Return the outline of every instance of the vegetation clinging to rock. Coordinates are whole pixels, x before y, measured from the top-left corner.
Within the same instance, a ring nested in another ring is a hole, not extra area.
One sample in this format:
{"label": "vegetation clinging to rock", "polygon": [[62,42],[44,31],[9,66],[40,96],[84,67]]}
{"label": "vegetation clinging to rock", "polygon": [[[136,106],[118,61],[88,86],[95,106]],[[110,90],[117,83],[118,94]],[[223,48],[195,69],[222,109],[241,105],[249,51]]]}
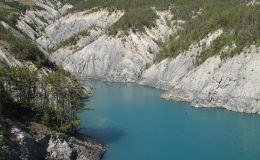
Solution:
{"label": "vegetation clinging to rock", "polygon": [[154,25],[154,20],[156,19],[156,15],[151,7],[161,10],[167,9],[171,9],[174,16],[173,20],[176,20],[176,23],[181,20],[186,23],[181,24],[182,29],[177,32],[178,38],[172,37],[169,43],[165,45],[159,55],[157,56],[156,61],[158,62],[167,57],[175,57],[180,53],[188,49],[188,48],[192,43],[197,42],[211,32],[221,28],[225,31],[220,39],[225,42],[221,43],[218,38],[213,44],[212,49],[203,50],[205,51],[196,58],[196,64],[203,63],[208,57],[219,54],[219,51],[225,47],[235,44],[237,48],[231,51],[221,55],[222,58],[229,57],[240,53],[242,49],[251,44],[255,44],[258,45],[260,40],[260,5],[253,5],[249,3],[251,1],[239,0],[191,0],[124,0],[126,1],[118,0],[87,0],[89,1],[81,0],[82,1],[71,0],[67,1],[74,5],[73,11],[77,11],[94,8],[105,8],[123,10],[126,12],[119,21],[114,24],[109,30],[108,34],[115,35],[119,31],[127,32],[130,28],[134,31],[143,31],[144,26],[149,27]]}
{"label": "vegetation clinging to rock", "polygon": [[56,65],[51,62],[48,59],[38,48],[38,47],[29,40],[25,38],[19,38],[14,36],[11,32],[7,30],[0,24],[0,40],[6,42],[8,45],[8,51],[16,58],[20,60],[29,61],[33,62],[37,67],[46,67],[50,68],[55,69]]}
{"label": "vegetation clinging to rock", "polygon": [[[35,111],[39,114],[34,118],[41,120],[45,124],[55,129],[64,131],[65,132],[70,132],[74,131],[77,126],[75,125],[79,125],[76,114],[78,110],[82,108],[81,99],[84,94],[80,83],[69,73],[61,69],[54,71],[47,75],[39,71],[27,66],[6,68],[7,67],[0,66],[0,97],[1,95],[0,103],[9,108],[5,108],[5,111],[10,111],[25,107],[28,108],[28,107]],[[64,127],[67,128],[65,131]]]}
{"label": "vegetation clinging to rock", "polygon": [[4,0],[0,0],[0,21],[4,21],[10,25],[14,27],[19,16],[19,14],[25,12],[27,9],[31,8],[27,5],[25,5],[21,3],[15,1],[13,2],[8,2]]}
{"label": "vegetation clinging to rock", "polygon": [[247,1],[239,0],[216,1],[212,0],[188,0],[184,1],[176,0],[174,4],[173,11],[175,21],[176,20],[183,20],[186,22],[180,27],[184,28],[178,32],[178,38],[172,38],[168,44],[164,47],[161,53],[156,60],[158,62],[167,57],[176,57],[180,53],[187,49],[192,43],[197,42],[211,32],[221,28],[224,30],[224,34],[212,44],[211,49],[204,51],[196,60],[196,64],[203,63],[208,57],[219,54],[219,52],[223,47],[232,45],[233,43],[236,44],[236,49],[228,53],[222,55],[223,58],[232,56],[241,52],[241,50],[249,45],[253,44],[260,45],[260,5],[248,5]]}
{"label": "vegetation clinging to rock", "polygon": [[125,14],[110,28],[108,34],[113,35],[114,35],[119,31],[127,32],[130,29],[134,31],[142,31],[144,30],[144,26],[149,27],[153,26],[157,17],[156,12],[150,8],[154,7],[158,9],[168,9],[171,4],[172,0],[117,0],[89,0],[87,1],[83,0],[77,1],[79,0],[69,0],[68,3],[70,3],[74,5],[72,11],[80,11],[88,9],[97,8],[107,8],[110,10],[124,10]]}
{"label": "vegetation clinging to rock", "polygon": [[155,7],[159,9],[168,9],[170,5],[175,1],[171,0],[86,0],[68,0],[67,2],[72,4],[73,6],[74,4],[74,11],[80,11],[93,8],[95,7],[102,8],[107,8],[111,9],[124,10],[138,9],[144,8]]}
{"label": "vegetation clinging to rock", "polygon": [[84,30],[82,31],[81,31],[67,39],[61,42],[55,49],[57,49],[68,46],[72,45],[76,45],[78,41],[79,41],[81,37],[90,36],[90,34],[89,30]]}

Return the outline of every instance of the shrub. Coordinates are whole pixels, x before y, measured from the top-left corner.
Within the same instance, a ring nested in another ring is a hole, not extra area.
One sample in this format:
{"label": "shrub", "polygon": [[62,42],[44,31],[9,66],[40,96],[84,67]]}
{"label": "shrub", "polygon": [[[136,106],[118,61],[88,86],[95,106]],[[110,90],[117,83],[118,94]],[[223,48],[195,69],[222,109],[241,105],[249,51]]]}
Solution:
{"label": "shrub", "polygon": [[60,131],[67,134],[70,134],[75,132],[77,127],[80,125],[80,120],[75,120],[64,124],[63,126],[58,129]]}
{"label": "shrub", "polygon": [[130,28],[133,32],[140,31],[144,31],[144,27],[153,27],[155,24],[155,20],[157,17],[156,13],[151,9],[149,8],[145,9],[133,9],[129,10],[114,24],[110,27],[108,34],[113,35],[117,34],[117,30],[118,32],[119,30],[125,32],[129,30]]}

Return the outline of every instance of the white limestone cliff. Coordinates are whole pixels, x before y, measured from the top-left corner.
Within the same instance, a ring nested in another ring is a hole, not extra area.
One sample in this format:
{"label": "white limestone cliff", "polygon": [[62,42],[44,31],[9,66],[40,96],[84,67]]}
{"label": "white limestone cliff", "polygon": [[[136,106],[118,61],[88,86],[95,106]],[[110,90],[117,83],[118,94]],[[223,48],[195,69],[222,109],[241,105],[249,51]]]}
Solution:
{"label": "white limestone cliff", "polygon": [[[173,100],[189,102],[196,107],[219,107],[234,111],[249,113],[259,113],[260,109],[260,105],[259,101],[260,95],[260,86],[258,82],[260,79],[260,66],[258,63],[260,59],[260,48],[253,45],[241,52],[241,54],[225,60],[221,60],[220,56],[211,57],[203,63],[197,67],[193,65],[192,59],[201,52],[201,47],[190,46],[189,51],[181,54],[174,59],[168,58],[157,64],[152,65],[149,69],[145,71],[139,83],[143,85],[151,86],[165,90],[167,92],[161,96],[169,100]],[[222,33],[220,29],[214,33],[208,36],[211,40],[206,38],[207,42],[210,42]]]}
{"label": "white limestone cliff", "polygon": [[[120,34],[114,37],[105,34],[107,28],[122,16],[123,12],[116,12],[110,13],[105,10],[99,10],[99,11],[85,15],[82,19],[87,19],[84,25],[85,29],[89,29],[90,36],[81,38],[76,45],[59,49],[51,55],[51,59],[68,70],[81,77],[87,77],[109,81],[124,82],[134,82],[139,79],[147,64],[153,63],[153,59],[160,49],[157,41],[164,42],[168,40],[169,36],[175,32],[175,27],[168,26],[166,20],[171,18],[170,12],[166,11],[158,11],[157,13],[160,18],[156,21],[157,27],[150,29],[146,28],[146,33],[141,33],[139,32],[135,33],[131,31],[127,34]],[[50,26],[56,34],[59,34],[59,30],[65,31],[60,28],[73,29],[77,27],[68,27],[68,24],[72,18],[75,24],[78,21],[73,18],[76,15],[71,15],[68,17],[61,18],[57,26],[56,24]],[[57,43],[56,38],[53,38],[52,43]],[[69,30],[68,32],[75,33],[74,31]],[[106,17],[104,19],[100,17]],[[88,26],[91,26],[90,30]],[[101,18],[94,18],[99,17]]]}
{"label": "white limestone cliff", "polygon": [[[26,12],[19,20],[17,27],[21,29],[45,49],[52,49],[56,50],[50,56],[51,60],[62,66],[67,70],[72,72],[80,78],[92,78],[102,80],[117,82],[133,82],[162,89],[166,91],[162,97],[167,99],[190,102],[193,106],[202,107],[222,107],[234,111],[250,113],[259,113],[260,85],[258,85],[260,78],[260,66],[258,63],[260,60],[259,47],[253,46],[246,49],[240,54],[222,61],[219,56],[211,57],[199,66],[195,66],[193,62],[196,56],[202,52],[202,43],[209,47],[212,41],[223,33],[221,29],[211,33],[198,43],[194,42],[187,51],[180,54],[175,58],[167,58],[157,64],[153,64],[154,57],[160,52],[161,43],[165,44],[170,36],[174,36],[180,28],[178,24],[184,22],[180,21],[174,22],[170,11],[156,11],[159,18],[156,21],[156,26],[152,28],[146,28],[144,32],[134,32],[130,30],[127,34],[120,33],[114,37],[107,34],[108,28],[121,18],[125,11],[115,11],[111,12],[106,9],[94,9],[76,13],[70,13],[66,14],[67,9],[72,7],[71,5],[58,3],[58,1],[38,0],[37,3],[41,10],[34,9]],[[66,46],[60,46],[61,43],[69,39],[74,36],[78,36],[75,42]],[[80,35],[82,31],[88,32],[88,34]],[[33,23],[35,27],[30,27]]]}

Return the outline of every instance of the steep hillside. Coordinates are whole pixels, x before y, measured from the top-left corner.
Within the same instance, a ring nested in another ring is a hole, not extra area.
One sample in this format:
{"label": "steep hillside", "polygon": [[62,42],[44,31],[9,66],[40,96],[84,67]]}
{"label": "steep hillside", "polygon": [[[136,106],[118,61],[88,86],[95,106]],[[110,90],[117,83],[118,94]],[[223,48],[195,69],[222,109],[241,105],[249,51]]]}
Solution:
{"label": "steep hillside", "polygon": [[[116,25],[120,26],[120,22],[122,18],[129,13],[129,11],[121,10],[112,10],[108,8],[95,8],[86,11],[69,13],[61,18],[59,18],[53,23],[46,19],[39,22],[35,15],[39,17],[46,17],[42,14],[48,11],[45,9],[38,10],[33,9],[27,12],[21,17],[17,24],[17,27],[24,31],[46,50],[52,51],[51,58],[56,64],[61,65],[66,69],[80,76],[86,77],[99,78],[104,80],[115,81],[132,82],[136,81],[141,74],[145,67],[152,63],[155,56],[160,51],[160,45],[168,40],[170,35],[176,32],[177,24],[173,24],[171,21],[172,17],[170,10],[158,11],[155,9],[151,9],[147,12],[154,12],[155,16],[154,25],[149,27],[141,26],[138,22],[134,23],[136,29],[144,27],[143,32],[132,30],[125,30],[118,29],[119,33],[115,35],[111,35],[116,29]],[[44,30],[44,32],[40,31],[43,26],[44,20],[48,24]],[[43,8],[42,1],[38,1],[36,5]],[[25,23],[30,25],[20,25]],[[65,4],[63,7],[69,5]],[[32,23],[29,22],[34,22],[32,27]],[[38,28],[35,30],[32,28]]]}
{"label": "steep hillside", "polygon": [[[200,106],[207,107],[223,107],[229,110],[250,113],[259,113],[260,105],[259,106],[260,86],[258,85],[260,70],[259,66],[260,54],[259,56],[260,47],[253,45],[246,49],[239,55],[233,57],[225,60],[222,60],[220,55],[209,58],[199,66],[195,67],[193,63],[196,56],[201,53],[202,48],[195,45],[190,46],[189,50],[179,55],[175,58],[167,58],[159,63],[153,65],[143,73],[140,84],[152,86],[166,90],[166,92],[162,97],[171,100],[191,102],[193,106],[200,107]],[[224,31],[219,30],[214,33],[218,35]]]}
{"label": "steep hillside", "polygon": [[255,84],[259,79],[259,69],[258,65],[260,36],[260,8],[259,1],[230,0],[226,1],[203,0],[169,0],[159,1],[145,0],[135,1],[100,0],[78,1],[71,0],[67,1],[58,1],[38,0],[35,7],[27,11],[20,17],[16,26],[22,30],[46,50],[51,52],[50,59],[81,78],[90,78],[118,82],[134,82],[167,90],[163,98],[191,102],[193,106],[222,107],[235,111],[251,113],[259,113],[258,101],[260,93],[260,86]]}
{"label": "steep hillside", "polygon": [[[20,32],[15,25],[20,23],[13,23],[12,18],[18,16],[22,13],[27,13],[20,8],[34,8],[35,6],[27,1],[22,1],[33,6],[29,6],[16,2],[4,2],[0,4],[0,7],[4,7],[0,11],[0,42],[0,137],[0,159],[21,159],[25,160],[42,159],[90,159],[97,160],[101,159],[105,151],[104,147],[88,137],[80,136],[74,134],[81,121],[77,118],[77,112],[83,107],[81,102],[82,98],[86,98],[89,93],[73,75],[61,68],[57,66],[49,60],[49,53],[42,48],[25,34]],[[1,16],[6,14],[3,18]]]}

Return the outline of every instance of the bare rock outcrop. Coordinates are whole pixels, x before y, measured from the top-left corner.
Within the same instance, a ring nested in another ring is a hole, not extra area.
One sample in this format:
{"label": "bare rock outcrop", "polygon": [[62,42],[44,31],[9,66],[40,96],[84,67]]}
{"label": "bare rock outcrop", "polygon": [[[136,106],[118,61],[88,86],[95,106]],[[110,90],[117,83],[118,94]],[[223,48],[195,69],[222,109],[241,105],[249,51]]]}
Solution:
{"label": "bare rock outcrop", "polygon": [[[159,88],[164,90],[167,92],[161,96],[169,100],[173,100],[189,102],[196,107],[219,107],[238,112],[253,113],[260,113],[260,108],[259,100],[260,92],[260,85],[257,83],[260,79],[260,66],[258,63],[260,60],[260,48],[253,45],[245,49],[241,54],[225,60],[221,60],[220,56],[211,57],[199,66],[194,66],[193,61],[195,56],[201,52],[201,48],[193,44],[188,51],[179,55],[179,56],[174,59],[168,58],[157,64],[155,64],[145,71],[139,83],[143,85],[147,85]],[[209,43],[222,33],[220,29],[212,34],[209,35],[203,40]],[[211,37],[211,40],[207,39]]]}
{"label": "bare rock outcrop", "polygon": [[60,133],[51,130],[45,126],[37,123],[32,123],[29,127],[9,119],[5,121],[10,127],[10,133],[7,140],[5,145],[1,147],[1,151],[4,151],[4,157],[7,159],[14,159],[31,160],[40,159],[63,160],[72,160],[70,159],[79,160],[99,160],[102,158],[105,151],[104,147],[93,140],[89,138],[83,137],[76,137],[70,136]]}

